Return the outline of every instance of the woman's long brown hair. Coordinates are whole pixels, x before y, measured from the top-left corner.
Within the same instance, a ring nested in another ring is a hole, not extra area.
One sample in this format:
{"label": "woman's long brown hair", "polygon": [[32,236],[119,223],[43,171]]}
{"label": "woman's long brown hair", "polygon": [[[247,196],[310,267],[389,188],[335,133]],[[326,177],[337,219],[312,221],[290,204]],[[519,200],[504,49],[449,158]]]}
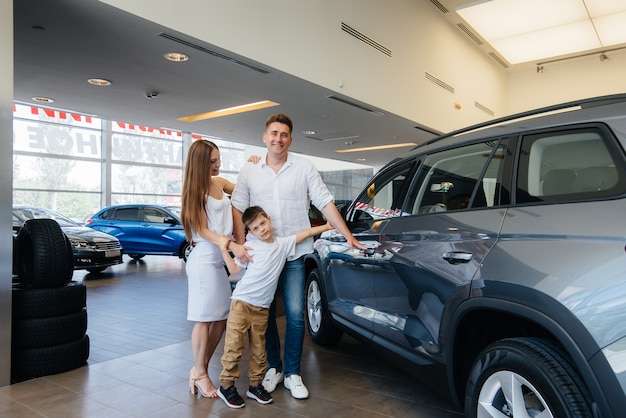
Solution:
{"label": "woman's long brown hair", "polygon": [[197,140],[190,146],[187,157],[184,174],[181,201],[181,218],[187,239],[191,244],[192,240],[192,230],[198,232],[208,229],[206,206],[212,180],[211,177],[211,152],[218,149],[216,145],[209,141],[203,140]]}

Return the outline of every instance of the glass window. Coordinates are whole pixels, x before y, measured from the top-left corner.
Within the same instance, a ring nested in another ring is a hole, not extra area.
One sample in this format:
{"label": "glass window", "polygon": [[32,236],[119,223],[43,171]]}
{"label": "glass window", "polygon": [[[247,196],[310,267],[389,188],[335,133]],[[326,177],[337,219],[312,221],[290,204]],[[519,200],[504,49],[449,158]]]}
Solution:
{"label": "glass window", "polygon": [[115,220],[125,220],[138,221],[139,219],[138,212],[139,214],[139,209],[135,207],[130,207],[132,208],[120,208],[115,211]]}
{"label": "glass window", "polygon": [[426,157],[419,170],[418,179],[413,197],[412,213],[417,214],[459,210],[469,208],[489,207],[494,206],[497,181],[504,157],[505,145],[499,141],[490,141],[483,143],[469,145],[432,154]]}
{"label": "glass window", "polygon": [[159,223],[164,223],[165,218],[171,218],[171,216],[166,213],[156,208],[144,208],[143,212],[144,214],[144,221],[148,222]]}
{"label": "glass window", "polygon": [[616,151],[609,146],[610,142],[603,137],[603,131],[595,128],[583,129],[527,135],[522,139],[517,178],[516,203],[540,202],[544,201],[553,202],[564,201],[581,198],[595,198],[623,193],[625,188],[623,174],[625,168],[619,168],[611,154]]}
{"label": "glass window", "polygon": [[403,197],[402,192],[407,178],[416,161],[408,161],[389,169],[374,178],[374,179],[363,193],[356,200],[351,221],[365,221],[403,215],[402,209]]}

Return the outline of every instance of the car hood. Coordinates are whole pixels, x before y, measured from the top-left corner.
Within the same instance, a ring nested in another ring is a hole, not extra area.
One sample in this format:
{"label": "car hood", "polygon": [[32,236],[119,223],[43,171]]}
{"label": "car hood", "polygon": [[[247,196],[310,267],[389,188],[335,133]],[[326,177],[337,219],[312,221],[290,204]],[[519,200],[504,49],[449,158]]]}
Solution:
{"label": "car hood", "polygon": [[92,229],[87,227],[78,226],[76,227],[61,227],[62,230],[71,240],[72,238],[85,240],[89,242],[119,241],[118,239],[110,235],[103,232]]}

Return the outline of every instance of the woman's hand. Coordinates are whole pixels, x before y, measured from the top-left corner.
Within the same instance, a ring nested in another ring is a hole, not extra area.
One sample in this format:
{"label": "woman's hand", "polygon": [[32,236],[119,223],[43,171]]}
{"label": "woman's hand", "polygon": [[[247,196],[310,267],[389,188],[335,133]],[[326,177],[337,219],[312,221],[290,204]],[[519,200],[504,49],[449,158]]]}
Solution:
{"label": "woman's hand", "polygon": [[254,164],[258,164],[260,161],[262,157],[257,155],[252,155],[248,157],[248,162],[252,162]]}
{"label": "woman's hand", "polygon": [[237,244],[231,241],[230,246],[230,250],[234,255],[237,260],[242,264],[249,262],[253,262],[252,257],[248,254],[247,250],[252,248],[243,245]]}

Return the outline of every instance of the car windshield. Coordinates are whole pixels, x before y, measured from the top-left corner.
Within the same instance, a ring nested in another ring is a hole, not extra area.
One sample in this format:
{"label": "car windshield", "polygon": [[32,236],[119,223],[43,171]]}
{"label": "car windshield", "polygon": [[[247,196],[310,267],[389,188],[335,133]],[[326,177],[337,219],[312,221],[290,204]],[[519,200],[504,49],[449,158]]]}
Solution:
{"label": "car windshield", "polygon": [[70,219],[51,210],[46,209],[42,208],[28,207],[18,207],[13,209],[14,214],[19,217],[23,221],[34,219],[42,219],[42,218],[55,220],[62,227],[69,227],[80,226]]}

